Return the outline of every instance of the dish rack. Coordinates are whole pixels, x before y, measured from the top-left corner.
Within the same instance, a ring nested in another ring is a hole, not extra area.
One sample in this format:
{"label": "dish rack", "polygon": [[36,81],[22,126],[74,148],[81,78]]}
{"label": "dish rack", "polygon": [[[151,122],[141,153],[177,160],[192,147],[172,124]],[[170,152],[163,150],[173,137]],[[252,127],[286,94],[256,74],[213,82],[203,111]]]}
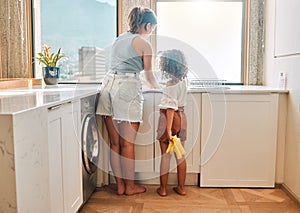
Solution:
{"label": "dish rack", "polygon": [[226,82],[226,80],[216,79],[189,79],[188,84],[189,88],[192,89],[196,89],[213,88],[223,88]]}

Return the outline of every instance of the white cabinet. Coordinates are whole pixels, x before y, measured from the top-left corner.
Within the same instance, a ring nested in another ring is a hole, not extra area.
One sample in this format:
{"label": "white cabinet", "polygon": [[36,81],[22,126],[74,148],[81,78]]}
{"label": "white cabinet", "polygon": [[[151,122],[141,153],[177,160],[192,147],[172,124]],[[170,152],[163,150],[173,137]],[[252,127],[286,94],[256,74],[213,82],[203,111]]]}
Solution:
{"label": "white cabinet", "polygon": [[184,146],[186,152],[187,172],[190,173],[199,173],[200,171],[200,141],[201,119],[201,93],[189,93],[187,97],[187,104],[185,107],[185,111],[187,118],[187,126],[188,124],[187,133],[187,138],[186,142]]}
{"label": "white cabinet", "polygon": [[277,126],[278,94],[212,94],[208,93],[202,95],[202,120],[201,143],[201,171],[200,186],[207,187],[274,187],[275,177],[276,148],[277,134]]}
{"label": "white cabinet", "polygon": [[[184,109],[187,119],[187,139],[185,143],[184,148],[186,152],[187,173],[199,173],[200,169],[200,143],[201,111],[201,93],[189,93],[187,97],[187,104]],[[155,119],[154,123],[155,129],[155,136],[156,138],[156,133],[159,115],[159,110],[158,106],[160,102],[162,94],[156,93],[155,96],[155,101],[154,105],[156,114],[155,115]],[[155,171],[159,174],[160,166],[160,159],[161,153],[160,146],[158,140],[155,143]],[[175,159],[175,155],[173,155],[170,167],[175,173],[177,165]]]}
{"label": "white cabinet", "polygon": [[[162,94],[160,93],[154,92],[152,93],[145,93],[144,96],[145,100],[144,105],[143,118],[143,122],[140,127],[137,135],[135,148],[136,166],[135,171],[138,172],[143,173],[159,174],[160,166],[160,160],[161,152],[159,143],[156,139],[156,133],[159,115],[159,110],[158,105],[160,102]],[[187,172],[192,173],[199,173],[200,169],[200,149],[201,105],[201,93],[189,93],[187,99],[187,106],[185,107],[185,111],[187,118],[188,125],[187,140],[184,147],[187,153]],[[176,172],[176,162],[174,156],[171,163],[171,167],[175,169]],[[151,175],[147,177],[157,177],[152,175]]]}
{"label": "white cabinet", "polygon": [[82,168],[80,140],[80,133],[79,129],[80,125],[80,106],[78,101],[56,106],[48,109],[48,138],[49,160],[49,174],[50,188],[51,212],[56,212],[73,213],[78,210],[82,203]]}
{"label": "white cabinet", "polygon": [[146,93],[142,96],[144,96],[143,119],[143,121],[140,126],[137,135],[135,145],[135,171],[138,172],[154,172],[154,164],[153,157],[154,151],[155,133],[154,124],[153,126],[155,112],[154,111],[154,93]]}

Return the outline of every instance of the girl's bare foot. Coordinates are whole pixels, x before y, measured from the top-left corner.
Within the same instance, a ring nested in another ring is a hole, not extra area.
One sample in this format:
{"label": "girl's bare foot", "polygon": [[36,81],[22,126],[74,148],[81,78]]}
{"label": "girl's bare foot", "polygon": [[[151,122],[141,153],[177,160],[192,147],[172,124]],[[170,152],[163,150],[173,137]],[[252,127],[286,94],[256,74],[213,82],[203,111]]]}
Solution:
{"label": "girl's bare foot", "polygon": [[158,190],[156,190],[159,195],[163,197],[167,196],[167,194],[166,189],[164,189],[160,187],[158,188],[156,189]]}
{"label": "girl's bare foot", "polygon": [[128,195],[133,195],[146,192],[146,188],[142,186],[136,185],[132,186],[134,187],[126,187],[125,194]]}
{"label": "girl's bare foot", "polygon": [[182,187],[176,186],[178,187],[173,187],[173,190],[178,194],[182,196],[185,196],[186,194],[186,193],[183,187]]}

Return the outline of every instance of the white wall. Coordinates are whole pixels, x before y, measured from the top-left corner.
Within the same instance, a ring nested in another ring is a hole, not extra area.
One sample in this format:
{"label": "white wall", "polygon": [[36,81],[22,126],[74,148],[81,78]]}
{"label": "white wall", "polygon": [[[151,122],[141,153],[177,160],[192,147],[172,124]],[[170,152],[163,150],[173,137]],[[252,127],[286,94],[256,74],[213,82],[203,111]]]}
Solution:
{"label": "white wall", "polygon": [[[300,200],[300,112],[300,55],[292,49],[289,49],[290,45],[290,33],[297,33],[297,29],[289,28],[289,32],[281,32],[281,36],[285,34],[285,38],[280,37],[280,41],[276,39],[275,32],[287,30],[279,27],[283,25],[276,25],[276,21],[281,20],[285,17],[280,17],[284,14],[281,12],[276,14],[276,2],[281,4],[285,3],[286,16],[293,14],[295,21],[299,26],[300,14],[296,13],[290,11],[300,11],[298,0],[266,0],[266,10],[265,27],[266,25],[265,38],[264,77],[264,84],[268,86],[278,86],[278,80],[279,72],[285,72],[287,76],[287,88],[290,92],[287,99],[287,111],[286,138],[284,164],[284,178],[283,180],[285,187],[289,189],[292,194]],[[280,42],[280,48],[284,47],[291,55],[280,57],[274,57],[276,50],[276,43]],[[294,41],[296,46],[300,46],[300,40],[299,38]]]}

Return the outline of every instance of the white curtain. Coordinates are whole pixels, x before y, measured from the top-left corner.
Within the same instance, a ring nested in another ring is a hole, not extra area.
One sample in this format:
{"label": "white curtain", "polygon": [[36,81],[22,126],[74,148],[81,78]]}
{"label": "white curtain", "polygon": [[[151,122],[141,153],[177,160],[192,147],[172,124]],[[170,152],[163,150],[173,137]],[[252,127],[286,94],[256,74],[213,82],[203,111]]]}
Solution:
{"label": "white curtain", "polygon": [[250,5],[250,59],[249,76],[249,80],[248,84],[253,85],[262,85],[263,83],[263,68],[264,46],[264,0],[251,0]]}
{"label": "white curtain", "polygon": [[29,72],[28,67],[31,62],[28,57],[29,51],[28,44],[27,27],[26,0],[0,0],[1,9],[0,16],[0,39],[1,67],[0,71],[2,71],[0,77],[5,78],[26,78],[29,76]]}

